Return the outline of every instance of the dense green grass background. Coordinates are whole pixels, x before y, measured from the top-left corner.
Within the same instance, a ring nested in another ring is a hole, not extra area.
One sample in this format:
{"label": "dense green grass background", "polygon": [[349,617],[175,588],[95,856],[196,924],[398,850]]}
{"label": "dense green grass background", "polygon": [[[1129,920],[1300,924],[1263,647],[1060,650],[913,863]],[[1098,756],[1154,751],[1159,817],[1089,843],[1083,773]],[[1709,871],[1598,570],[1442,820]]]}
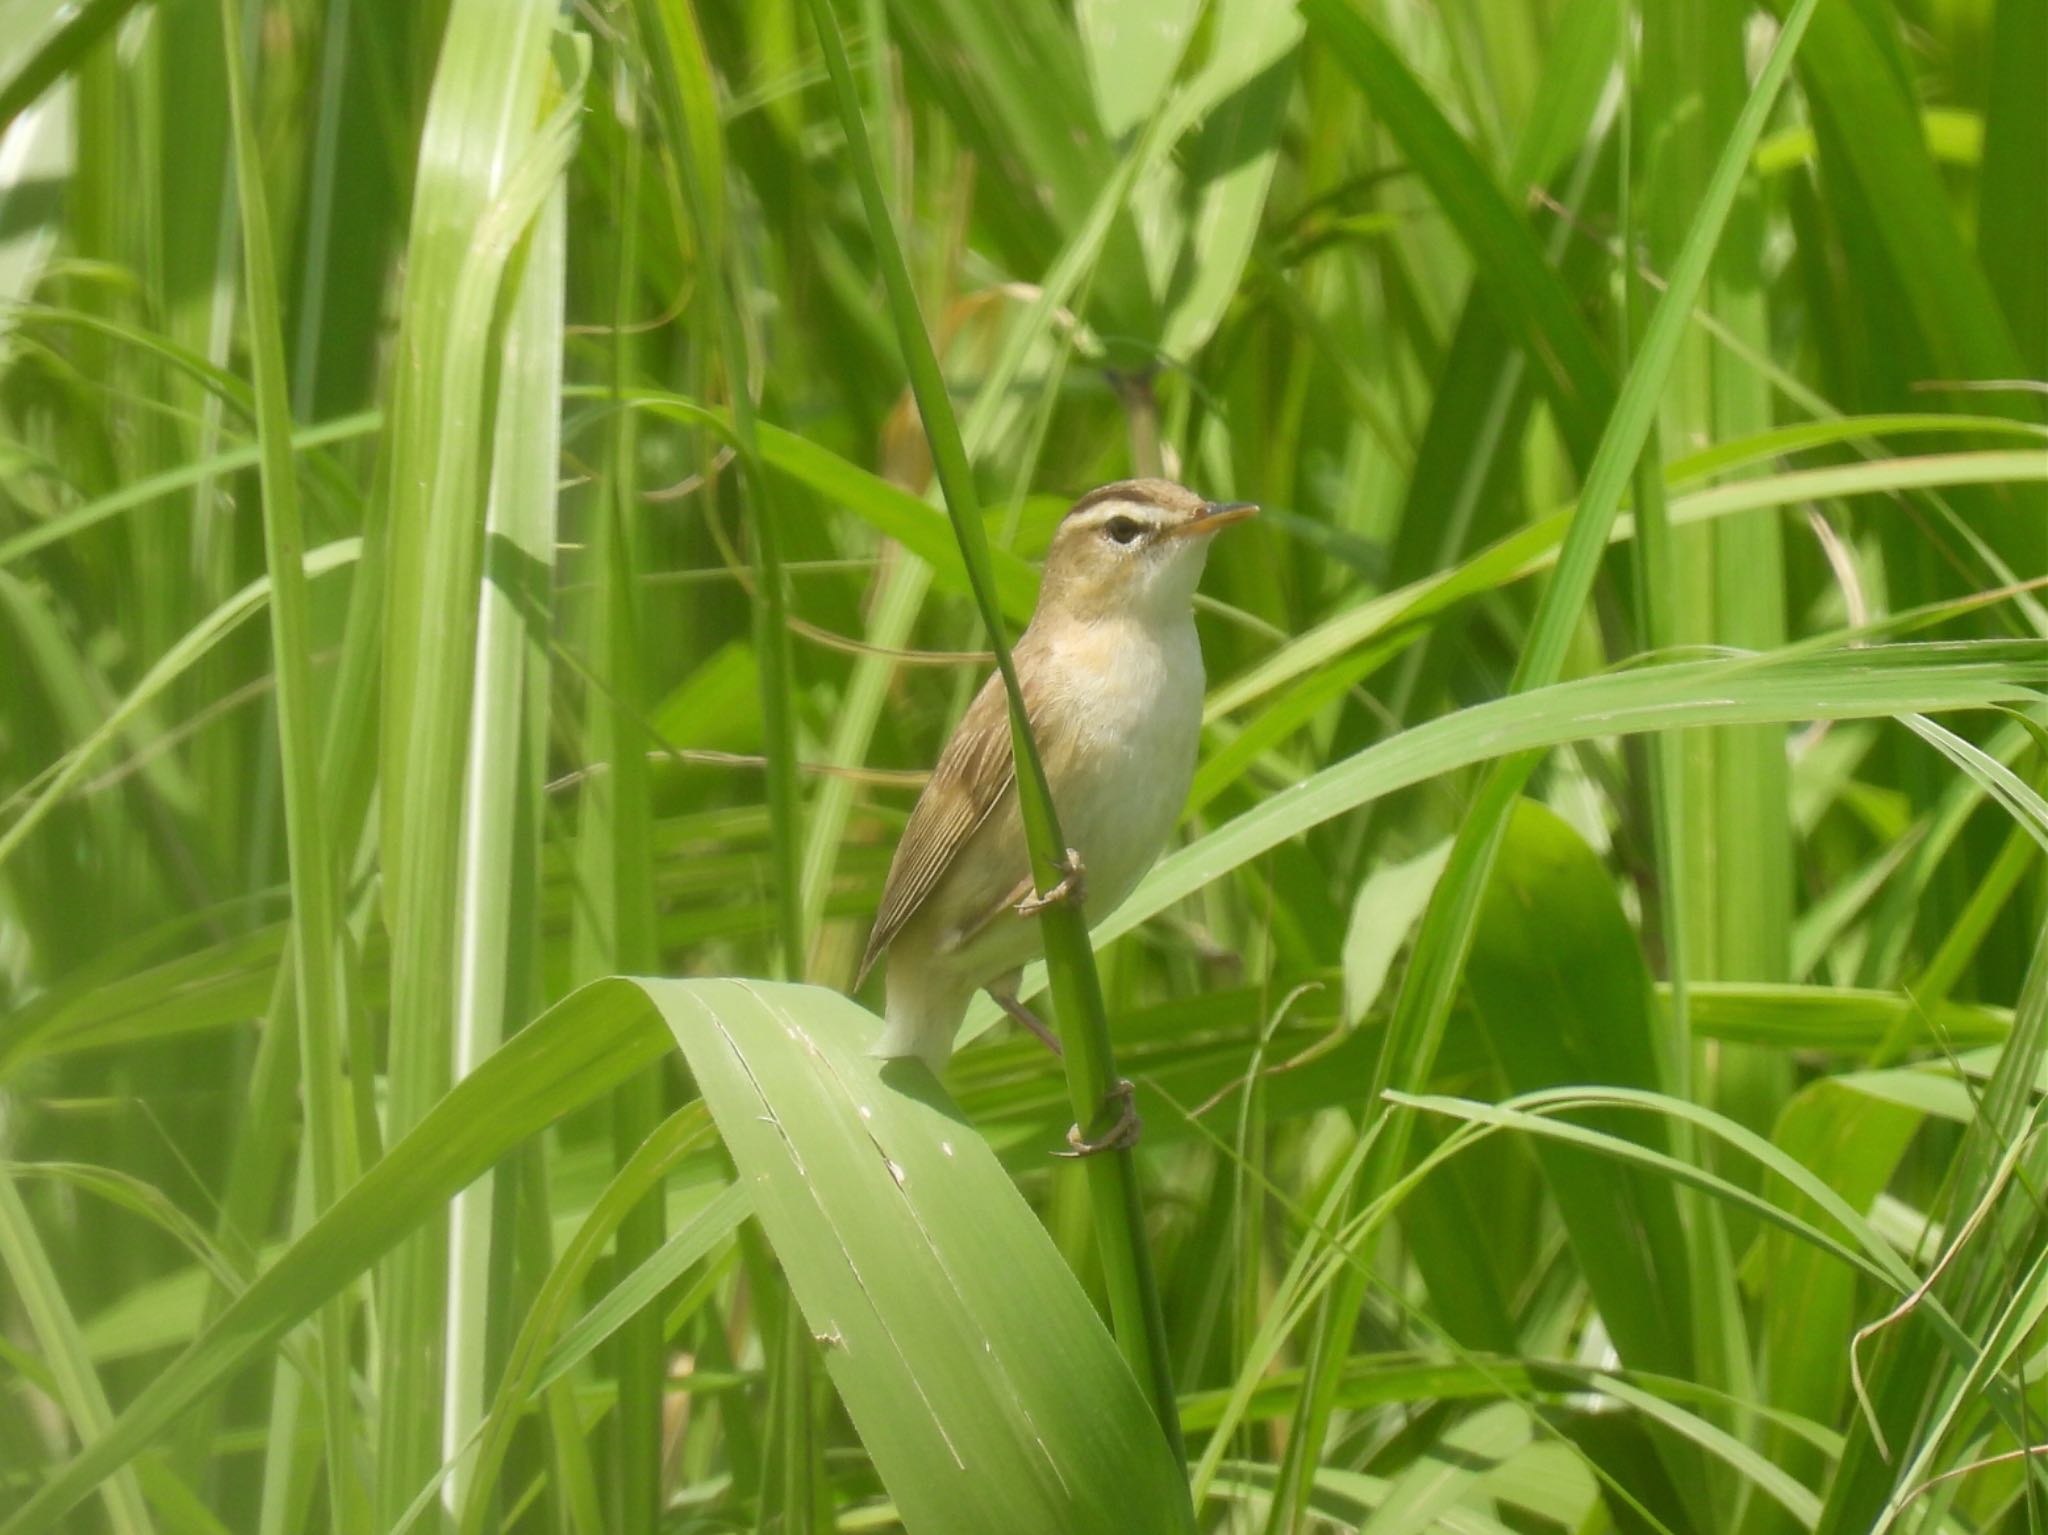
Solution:
{"label": "dense green grass background", "polygon": [[[2038,0],[1100,0],[993,7],[972,1],[0,0],[0,1528],[176,1532],[662,1530],[1724,1532],[2048,1531],[2048,1134],[2048,8]],[[842,997],[919,777],[989,665],[988,614],[1016,632],[1063,506],[1102,480],[1157,470],[1267,511],[1215,556],[1199,613],[1211,686],[1202,760],[1178,845],[1128,904],[1054,955],[1069,1074],[981,1008],[941,1087],[860,1054],[873,1020]],[[1148,1132],[1136,1155],[1075,1166],[1048,1156],[1110,1069],[1135,1078]]]}

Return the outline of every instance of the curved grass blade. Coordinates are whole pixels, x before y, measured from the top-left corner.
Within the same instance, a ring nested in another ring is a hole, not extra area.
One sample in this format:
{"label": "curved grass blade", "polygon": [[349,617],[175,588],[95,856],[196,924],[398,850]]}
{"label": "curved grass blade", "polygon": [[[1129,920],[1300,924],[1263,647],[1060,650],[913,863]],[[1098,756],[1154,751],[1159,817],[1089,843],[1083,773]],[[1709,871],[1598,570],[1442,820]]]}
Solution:
{"label": "curved grass blade", "polygon": [[[1594,737],[1717,724],[1795,722],[1818,718],[1875,718],[1915,712],[2038,702],[2048,681],[2048,641],[1967,641],[1885,645],[1816,653],[1796,648],[1771,656],[1663,663],[1510,695],[1424,723],[1318,772],[1162,859],[1120,907],[1093,927],[1091,937],[1098,947],[1291,838],[1380,797],[1459,767]],[[998,1016],[985,1000],[969,1010],[964,1037],[980,1031]],[[1027,969],[1021,995],[1029,997],[1043,984],[1041,969]]]}

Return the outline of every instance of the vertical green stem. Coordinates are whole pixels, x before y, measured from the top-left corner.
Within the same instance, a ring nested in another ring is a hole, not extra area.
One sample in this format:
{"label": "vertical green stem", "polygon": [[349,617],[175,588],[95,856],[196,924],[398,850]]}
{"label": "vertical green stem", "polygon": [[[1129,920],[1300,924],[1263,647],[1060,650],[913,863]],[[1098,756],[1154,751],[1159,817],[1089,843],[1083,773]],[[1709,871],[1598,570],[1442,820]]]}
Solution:
{"label": "vertical green stem", "polygon": [[[1042,764],[1035,749],[996,596],[988,546],[970,466],[938,363],[887,208],[844,44],[827,0],[811,0],[811,8],[920,415],[972,587],[1009,701],[1017,789],[1036,885],[1047,889],[1057,882],[1065,845]],[[1177,1457],[1185,1460],[1162,1315],[1144,1233],[1144,1216],[1133,1153],[1125,1148],[1087,1160],[1099,1251],[1118,1345],[1146,1391]],[[1050,982],[1062,1034],[1069,1091],[1078,1124],[1101,1127],[1115,1116],[1108,1102],[1117,1079],[1100,986],[1084,915],[1061,903],[1040,914]]]}
{"label": "vertical green stem", "polygon": [[[611,969],[644,974],[658,963],[655,935],[648,768],[642,741],[643,685],[635,580],[640,561],[637,415],[623,406],[613,412],[609,495],[599,514],[611,523],[601,543],[604,552],[602,629],[609,686],[607,742],[610,758],[608,837],[612,892]],[[623,1326],[612,1348],[618,1391],[614,1528],[624,1535],[649,1535],[658,1526],[664,1348],[660,1311],[650,1305]],[[613,298],[612,377],[615,397],[622,397],[637,379],[634,309],[637,302],[642,145],[635,120],[628,115],[618,175],[619,234]],[[614,1166],[625,1167],[662,1118],[662,1074],[646,1070],[621,1085],[613,1097]],[[665,1212],[659,1196],[639,1200],[621,1221],[614,1254],[620,1272],[628,1272],[651,1255],[662,1242]]]}
{"label": "vertical green stem", "polygon": [[[265,553],[273,589],[270,610],[292,912],[292,954],[315,1216],[332,1204],[348,1172],[348,1118],[343,1104],[342,1025],[339,895],[326,841],[310,663],[310,610],[304,572],[305,542],[299,509],[280,303],[259,147],[242,67],[240,10],[235,0],[221,0],[223,42],[241,220],[248,331],[259,438]],[[367,1521],[366,1490],[356,1475],[346,1296],[329,1301],[321,1310],[321,1379],[329,1495],[337,1528],[360,1529]]]}

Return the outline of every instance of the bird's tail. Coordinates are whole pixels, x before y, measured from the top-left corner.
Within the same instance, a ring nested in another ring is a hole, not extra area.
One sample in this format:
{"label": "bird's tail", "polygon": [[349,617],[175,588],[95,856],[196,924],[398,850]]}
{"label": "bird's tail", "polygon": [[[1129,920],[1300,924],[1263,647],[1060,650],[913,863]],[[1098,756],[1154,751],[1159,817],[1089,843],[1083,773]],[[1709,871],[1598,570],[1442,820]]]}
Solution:
{"label": "bird's tail", "polygon": [[944,1067],[973,992],[921,972],[896,960],[888,971],[885,1028],[868,1053],[881,1058],[914,1057],[923,1060],[936,1076]]}

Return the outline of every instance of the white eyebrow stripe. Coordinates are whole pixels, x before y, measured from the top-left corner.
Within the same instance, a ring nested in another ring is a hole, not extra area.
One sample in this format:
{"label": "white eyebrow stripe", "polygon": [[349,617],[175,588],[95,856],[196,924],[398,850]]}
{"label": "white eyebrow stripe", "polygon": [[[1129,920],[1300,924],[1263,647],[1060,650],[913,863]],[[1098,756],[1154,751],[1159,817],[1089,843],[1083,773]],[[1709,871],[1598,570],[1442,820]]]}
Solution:
{"label": "white eyebrow stripe", "polygon": [[1088,508],[1070,519],[1078,527],[1090,529],[1104,527],[1110,522],[1119,518],[1131,520],[1149,529],[1156,529],[1163,525],[1164,519],[1159,509],[1145,504],[1121,501],[1107,501]]}

